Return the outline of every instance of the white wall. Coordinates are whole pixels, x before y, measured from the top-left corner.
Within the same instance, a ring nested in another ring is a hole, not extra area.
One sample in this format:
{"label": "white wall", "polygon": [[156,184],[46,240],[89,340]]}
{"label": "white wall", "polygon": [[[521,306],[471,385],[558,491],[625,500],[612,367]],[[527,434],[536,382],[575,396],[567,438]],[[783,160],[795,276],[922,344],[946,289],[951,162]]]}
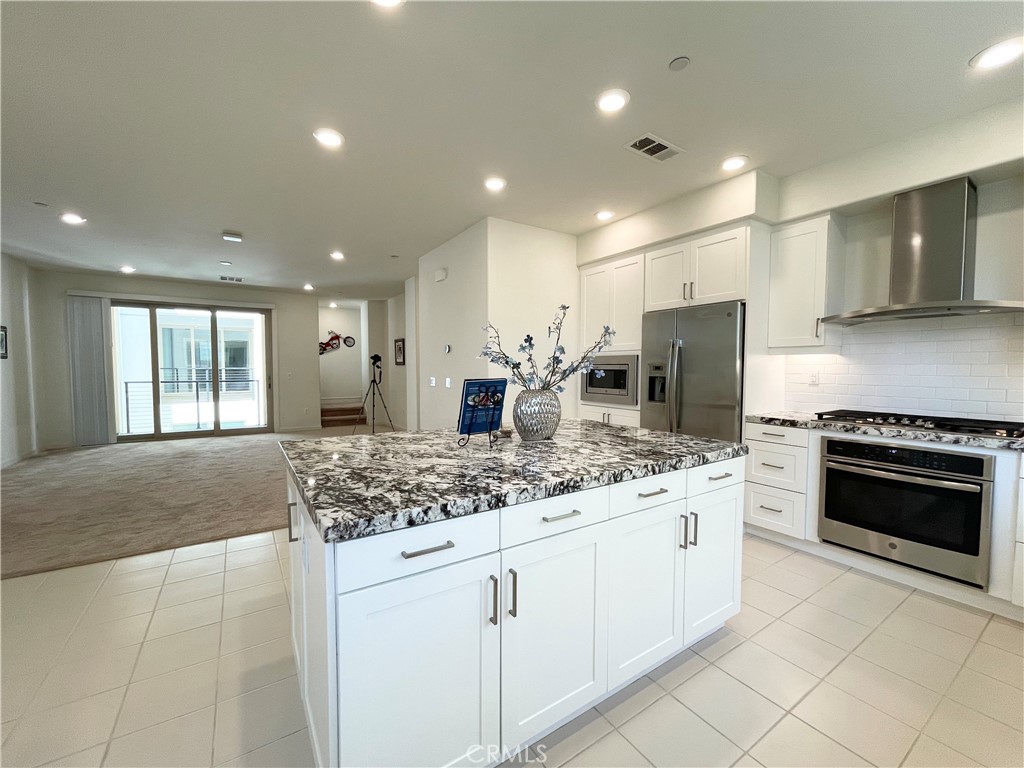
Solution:
{"label": "white wall", "polygon": [[[1024,421],[1024,314],[997,314],[959,317],[879,322],[844,329],[841,352],[834,355],[788,355],[786,370],[786,409],[810,411],[844,408],[882,409],[900,412]],[[819,373],[819,385],[809,384],[809,375]]]}
{"label": "white wall", "polygon": [[[489,364],[478,356],[486,339],[482,327],[487,323],[487,276],[488,221],[484,219],[419,259],[418,294],[419,326],[418,343],[419,429],[453,428],[457,425],[462,381],[468,378],[487,377]],[[447,279],[435,283],[435,270],[447,269]],[[451,389],[444,386],[446,377],[451,378]],[[451,346],[451,352],[446,354],[442,348],[446,344]],[[436,386],[429,386],[429,377],[434,377]]]}
{"label": "white wall", "polygon": [[1020,160],[1024,152],[1021,137],[1024,132],[1024,103],[1018,98],[961,118],[925,129],[899,140],[886,143],[789,176],[780,181],[778,221],[786,221],[801,218],[862,201],[892,194],[940,180],[969,174],[977,170]]}
{"label": "white wall", "polygon": [[319,307],[319,341],[327,341],[332,330],[342,336],[353,336],[356,340],[356,345],[350,348],[343,345],[338,349],[319,356],[320,403],[325,407],[360,404],[365,388],[363,383],[362,360],[367,354],[367,341],[361,330],[361,312],[359,306],[340,306],[334,309]]}
{"label": "white wall", "polygon": [[36,448],[35,403],[33,389],[32,354],[29,315],[30,302],[29,297],[31,268],[19,260],[4,254],[0,258],[0,324],[7,326],[8,359],[0,360],[0,452],[0,464],[6,467],[34,453]]}
{"label": "white wall", "polygon": [[577,262],[581,266],[601,259],[750,217],[774,220],[777,214],[778,180],[760,171],[751,171],[656,206],[590,231],[578,237]]}
{"label": "white wall", "polygon": [[390,347],[385,357],[385,379],[388,385],[385,391],[391,416],[396,428],[405,429],[407,425],[406,409],[407,405],[407,395],[406,366],[397,366],[395,362],[394,340],[406,337],[405,297],[404,292],[387,300],[387,341]]}
{"label": "white wall", "polygon": [[404,291],[404,304],[406,351],[405,387],[406,391],[406,409],[405,427],[409,430],[419,430],[419,387],[418,364],[419,359],[418,344],[419,330],[418,332],[417,289],[418,278],[414,276],[405,280]]}
{"label": "white wall", "polygon": [[[576,263],[576,240],[575,236],[493,218],[487,219],[487,318],[501,333],[505,349],[513,353],[526,334],[534,336],[539,368],[553,350],[554,338],[548,338],[547,330],[560,304],[570,305],[563,328],[561,343],[566,348],[566,360],[574,360],[579,353],[580,319],[579,273]],[[565,383],[566,391],[560,395],[563,417],[576,417],[579,381],[574,377]],[[511,401],[522,389],[511,384],[508,390],[509,402],[502,419],[511,424]],[[508,377],[508,370],[488,364],[492,377]]]}
{"label": "white wall", "polygon": [[87,291],[105,295],[130,295],[196,302],[228,302],[272,305],[272,365],[274,373],[274,424],[276,432],[319,428],[318,311],[316,298],[312,296],[272,290],[85,272],[61,272],[32,269],[30,279],[31,306],[30,310],[33,345],[33,377],[37,410],[38,449],[43,450],[72,446],[70,376],[66,329],[66,297],[69,290]]}

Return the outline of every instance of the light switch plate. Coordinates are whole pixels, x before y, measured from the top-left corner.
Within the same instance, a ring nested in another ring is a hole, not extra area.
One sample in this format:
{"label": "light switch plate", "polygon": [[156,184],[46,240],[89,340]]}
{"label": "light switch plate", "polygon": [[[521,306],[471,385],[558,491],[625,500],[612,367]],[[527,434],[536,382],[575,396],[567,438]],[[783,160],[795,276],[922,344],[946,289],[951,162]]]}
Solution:
{"label": "light switch plate", "polygon": [[451,388],[451,382],[452,382],[451,378],[447,377],[445,379],[445,387],[447,388]]}
{"label": "light switch plate", "polygon": [[431,387],[435,387],[436,385],[436,378],[434,377],[429,377],[429,386]]}

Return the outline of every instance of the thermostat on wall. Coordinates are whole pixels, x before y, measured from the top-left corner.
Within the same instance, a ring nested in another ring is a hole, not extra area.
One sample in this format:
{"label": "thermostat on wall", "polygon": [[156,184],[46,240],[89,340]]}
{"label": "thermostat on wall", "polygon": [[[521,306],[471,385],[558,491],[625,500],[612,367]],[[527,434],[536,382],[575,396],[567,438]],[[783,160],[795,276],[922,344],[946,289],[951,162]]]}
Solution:
{"label": "thermostat on wall", "polygon": [[447,279],[447,269],[442,268],[435,271],[434,276],[434,282],[441,282]]}

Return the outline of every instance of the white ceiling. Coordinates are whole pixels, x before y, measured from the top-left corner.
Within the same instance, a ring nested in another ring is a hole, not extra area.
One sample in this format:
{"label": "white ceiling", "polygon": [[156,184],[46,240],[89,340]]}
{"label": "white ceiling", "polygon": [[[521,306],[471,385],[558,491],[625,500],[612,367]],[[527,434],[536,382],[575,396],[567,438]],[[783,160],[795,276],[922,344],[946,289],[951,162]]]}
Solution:
{"label": "white ceiling", "polygon": [[[2,21],[2,244],[5,251],[44,265],[111,270],[129,262],[142,274],[215,281],[221,273],[244,276],[246,283],[295,289],[310,280],[321,297],[377,298],[397,294],[421,255],[487,215],[575,234],[595,228],[594,211],[609,207],[621,217],[724,178],[718,164],[727,154],[748,154],[754,166],[780,177],[1021,95],[1021,64],[985,74],[966,68],[967,59],[993,42],[1022,33],[1020,3],[682,3],[445,3],[413,2],[389,11],[367,3],[5,3]],[[649,130],[688,151],[661,165],[632,154],[621,146]],[[596,112],[594,96],[612,86],[632,93],[630,106],[614,117]],[[338,153],[325,152],[310,135],[318,126],[335,126],[348,140]],[[498,196],[482,189],[486,174],[506,175],[510,187]],[[58,222],[61,210],[77,210],[89,220],[77,229]],[[666,64],[680,54],[693,59],[687,70],[670,73]],[[246,234],[240,246],[220,241],[223,228]],[[348,256],[342,264],[327,258],[338,247]]]}

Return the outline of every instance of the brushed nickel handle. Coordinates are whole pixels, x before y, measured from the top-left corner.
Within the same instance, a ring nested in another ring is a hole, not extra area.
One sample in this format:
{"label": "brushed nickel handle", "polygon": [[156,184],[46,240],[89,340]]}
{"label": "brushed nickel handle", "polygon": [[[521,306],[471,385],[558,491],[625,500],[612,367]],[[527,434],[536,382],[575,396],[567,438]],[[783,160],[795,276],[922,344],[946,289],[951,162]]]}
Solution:
{"label": "brushed nickel handle", "polygon": [[453,548],[455,545],[450,539],[443,544],[432,547],[412,552],[401,551],[402,558],[409,559]]}
{"label": "brushed nickel handle", "polygon": [[815,335],[816,338],[820,337],[821,322],[821,318],[819,317],[820,318],[816,318],[816,322]]}
{"label": "brushed nickel handle", "polygon": [[695,284],[692,280],[690,283],[690,299],[691,301],[695,300],[696,296],[695,295],[695,287],[694,289]]}
{"label": "brushed nickel handle", "polygon": [[690,513],[693,518],[693,538],[690,542],[691,545],[696,546],[698,543],[698,537],[699,513]]}
{"label": "brushed nickel handle", "polygon": [[687,284],[685,281],[683,284],[683,297],[682,297],[684,301],[687,300]]}
{"label": "brushed nickel handle", "polygon": [[499,581],[496,575],[490,575],[490,579],[492,583],[492,614],[488,619],[493,626],[498,624],[499,585]]}
{"label": "brushed nickel handle", "polygon": [[299,538],[293,535],[292,514],[292,509],[297,506],[297,502],[289,502],[287,505],[288,529],[288,537],[289,543],[293,543],[299,541]]}
{"label": "brushed nickel handle", "polygon": [[772,432],[762,431],[762,435],[765,436],[770,436],[784,438],[786,434],[782,433],[776,433]]}
{"label": "brushed nickel handle", "polygon": [[683,533],[681,542],[679,546],[682,549],[688,549],[689,545],[689,516],[685,515],[680,515],[683,525]]}
{"label": "brushed nickel handle", "polygon": [[782,470],[786,468],[780,465],[770,464],[772,463],[761,462],[761,466],[763,466],[775,469]]}
{"label": "brushed nickel handle", "polygon": [[645,493],[639,493],[636,495],[640,498],[648,498],[664,494],[668,492],[668,489],[660,488],[656,491],[649,492]]}
{"label": "brushed nickel handle", "polygon": [[570,512],[560,515],[551,517],[545,516],[541,517],[543,521],[549,523],[579,516],[583,514],[581,510],[575,509]]}
{"label": "brushed nickel handle", "polygon": [[782,513],[784,511],[781,509],[779,509],[766,506],[762,504],[763,505],[759,505],[759,508],[778,513]]}
{"label": "brushed nickel handle", "polygon": [[707,478],[711,481],[716,481],[726,479],[734,476],[730,473],[723,473],[722,475],[714,476],[710,476]]}
{"label": "brushed nickel handle", "polygon": [[509,572],[512,577],[512,604],[509,611],[509,615],[516,618],[518,614],[518,572],[514,569],[509,569]]}

